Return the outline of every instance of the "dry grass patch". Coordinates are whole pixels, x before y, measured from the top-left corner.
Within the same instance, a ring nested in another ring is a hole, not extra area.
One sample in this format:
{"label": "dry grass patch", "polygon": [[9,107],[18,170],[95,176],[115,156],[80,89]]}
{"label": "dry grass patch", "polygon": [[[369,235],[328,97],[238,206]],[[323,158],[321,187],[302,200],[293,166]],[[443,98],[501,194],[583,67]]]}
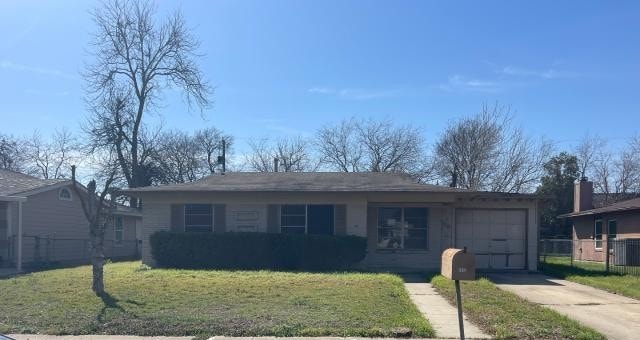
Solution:
{"label": "dry grass patch", "polygon": [[212,271],[155,269],[140,270],[140,262],[110,263],[105,268],[105,286],[109,295],[102,299],[91,293],[90,286],[90,266],[39,272],[15,278],[0,280],[0,333],[90,334],[174,335],[207,336],[220,335],[249,336],[390,336],[395,328],[408,326],[416,337],[429,337],[433,335],[432,328],[411,302],[400,278],[394,275],[350,273],[302,273],[255,271]]}

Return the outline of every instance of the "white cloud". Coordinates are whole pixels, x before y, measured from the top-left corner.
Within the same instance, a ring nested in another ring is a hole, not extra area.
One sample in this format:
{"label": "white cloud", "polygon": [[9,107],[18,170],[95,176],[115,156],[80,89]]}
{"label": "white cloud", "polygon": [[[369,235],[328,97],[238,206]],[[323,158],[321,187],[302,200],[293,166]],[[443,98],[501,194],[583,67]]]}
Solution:
{"label": "white cloud", "polygon": [[529,69],[511,66],[506,66],[498,71],[499,73],[511,76],[532,77],[547,79],[572,78],[578,77],[580,75],[578,74],[564,71],[560,71],[556,69],[551,68],[540,70]]}
{"label": "white cloud", "polygon": [[323,87],[314,87],[309,89],[306,91],[310,93],[325,94],[331,94],[335,93],[335,91],[331,89]]}
{"label": "white cloud", "polygon": [[9,60],[0,60],[0,69],[10,70],[15,71],[22,72],[26,72],[38,74],[63,78],[72,79],[78,79],[78,75],[68,73],[55,69],[44,68],[25,65],[23,64],[15,63]]}
{"label": "white cloud", "polygon": [[393,97],[400,95],[402,91],[395,89],[373,89],[351,88],[338,89],[326,87],[314,87],[308,89],[307,92],[315,94],[334,96],[344,99],[359,100],[366,100]]}
{"label": "white cloud", "polygon": [[436,86],[439,89],[445,91],[462,91],[481,92],[494,93],[503,91],[507,84],[505,83],[494,81],[469,78],[457,74],[449,77],[447,82]]}

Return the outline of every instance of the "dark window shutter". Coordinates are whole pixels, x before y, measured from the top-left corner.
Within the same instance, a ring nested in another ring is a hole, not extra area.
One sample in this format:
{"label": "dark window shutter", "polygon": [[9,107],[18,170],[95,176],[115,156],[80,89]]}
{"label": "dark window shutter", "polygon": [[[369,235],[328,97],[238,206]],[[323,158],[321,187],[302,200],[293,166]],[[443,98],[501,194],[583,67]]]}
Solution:
{"label": "dark window shutter", "polygon": [[334,223],[335,235],[346,235],[347,219],[346,217],[347,209],[346,205],[342,204],[339,204],[334,206]]}
{"label": "dark window shutter", "polygon": [[267,232],[270,233],[279,233],[280,231],[280,205],[270,204],[269,206],[268,204],[267,219]]}
{"label": "dark window shutter", "polygon": [[174,232],[182,232],[185,230],[184,225],[184,204],[171,204],[171,221],[170,230]]}
{"label": "dark window shutter", "polygon": [[214,232],[218,233],[222,233],[226,232],[226,208],[224,204],[215,204],[214,207]]}
{"label": "dark window shutter", "polygon": [[367,230],[368,250],[374,250],[377,248],[378,230],[378,212],[377,208],[373,207],[367,207]]}

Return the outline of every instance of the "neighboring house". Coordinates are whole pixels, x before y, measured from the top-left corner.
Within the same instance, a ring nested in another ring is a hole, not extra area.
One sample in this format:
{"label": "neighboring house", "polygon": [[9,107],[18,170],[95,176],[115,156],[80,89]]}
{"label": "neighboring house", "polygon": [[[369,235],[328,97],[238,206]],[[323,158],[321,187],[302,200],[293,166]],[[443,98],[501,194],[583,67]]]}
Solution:
{"label": "neighboring house", "polygon": [[441,252],[448,247],[466,247],[475,254],[477,267],[481,269],[537,269],[538,214],[536,198],[532,195],[469,191],[441,186],[418,184],[406,175],[385,173],[238,173],[216,174],[192,183],[128,189],[124,191],[143,200],[142,260],[145,264],[154,265],[148,238],[154,233],[161,230],[181,232],[251,232],[355,235],[368,238],[367,258],[361,264],[363,268],[398,271],[439,269],[441,260]]}
{"label": "neighboring house", "polygon": [[[573,222],[574,258],[579,260],[596,261],[605,261],[603,249],[607,248],[606,242],[611,239],[624,240],[640,239],[640,197],[594,208],[593,182],[583,180],[576,183],[574,189],[574,212],[558,216],[562,218],[571,218]],[[624,251],[628,254],[636,253],[640,254],[640,250]],[[640,245],[640,241],[628,242],[631,246]]]}
{"label": "neighboring house", "polygon": [[[89,227],[80,202],[70,180],[60,179],[43,180],[21,173],[0,169],[0,266],[14,266],[19,269],[24,265],[36,264],[42,262],[67,264],[88,262],[90,253],[89,236]],[[105,238],[105,252],[108,257],[136,257],[138,252],[138,244],[135,230],[141,226],[141,213],[119,206],[114,214],[113,223],[107,228]]]}

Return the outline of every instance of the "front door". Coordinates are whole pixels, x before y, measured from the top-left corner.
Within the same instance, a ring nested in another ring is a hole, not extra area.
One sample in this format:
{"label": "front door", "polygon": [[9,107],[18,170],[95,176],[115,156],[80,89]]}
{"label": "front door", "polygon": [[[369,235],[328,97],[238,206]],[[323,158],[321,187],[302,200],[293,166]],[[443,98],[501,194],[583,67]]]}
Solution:
{"label": "front door", "polygon": [[334,235],[334,209],[333,205],[309,205],[307,213],[307,233],[309,234]]}

